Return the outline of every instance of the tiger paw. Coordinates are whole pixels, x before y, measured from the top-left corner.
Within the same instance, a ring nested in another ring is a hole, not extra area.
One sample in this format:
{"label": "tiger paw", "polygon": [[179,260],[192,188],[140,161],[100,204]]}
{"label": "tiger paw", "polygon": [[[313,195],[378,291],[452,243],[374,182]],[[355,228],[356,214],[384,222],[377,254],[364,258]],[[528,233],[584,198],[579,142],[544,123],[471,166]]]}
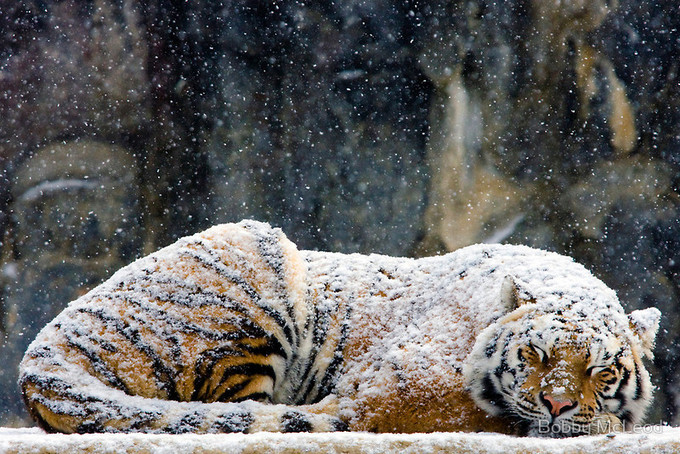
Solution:
{"label": "tiger paw", "polygon": [[621,432],[625,430],[623,424],[619,418],[613,414],[607,413],[596,415],[587,427],[587,434],[594,435],[606,434],[614,432]]}

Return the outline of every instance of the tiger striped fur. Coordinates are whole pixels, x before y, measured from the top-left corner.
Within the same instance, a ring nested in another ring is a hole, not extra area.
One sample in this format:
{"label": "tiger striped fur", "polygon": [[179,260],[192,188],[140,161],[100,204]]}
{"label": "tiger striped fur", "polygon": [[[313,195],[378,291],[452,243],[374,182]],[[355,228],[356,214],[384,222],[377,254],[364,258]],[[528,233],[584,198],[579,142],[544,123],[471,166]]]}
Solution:
{"label": "tiger striped fur", "polygon": [[[619,378],[615,384],[607,374],[607,390],[581,377],[571,382],[597,390],[593,402],[576,403],[580,424],[606,414],[614,421],[637,422],[643,416],[652,389],[641,359],[650,350],[658,324],[658,310],[650,309],[625,316],[613,292],[569,258],[520,246],[480,245],[442,256],[418,260],[297,250],[281,231],[254,221],[220,225],[181,240],[118,271],[109,280],[72,303],[37,335],[20,365],[20,386],[32,417],[46,430],[70,433],[103,432],[213,433],[220,432],[369,430],[383,432],[478,430],[535,433],[538,422],[557,419],[544,402],[572,399],[581,391],[565,380],[556,385],[535,380],[560,368],[541,359],[544,369],[530,362],[539,350],[569,363],[571,351],[577,367],[606,369]],[[607,326],[575,316],[569,311],[578,303],[606,313]],[[569,343],[576,331],[598,339],[599,350],[590,352],[584,343]],[[573,277],[572,288],[554,287],[564,275]],[[543,325],[532,325],[531,312],[537,313]],[[586,326],[585,330],[569,322],[571,318]],[[538,389],[521,389],[527,382]],[[593,365],[584,356],[597,358]],[[566,428],[566,436],[578,433]]]}

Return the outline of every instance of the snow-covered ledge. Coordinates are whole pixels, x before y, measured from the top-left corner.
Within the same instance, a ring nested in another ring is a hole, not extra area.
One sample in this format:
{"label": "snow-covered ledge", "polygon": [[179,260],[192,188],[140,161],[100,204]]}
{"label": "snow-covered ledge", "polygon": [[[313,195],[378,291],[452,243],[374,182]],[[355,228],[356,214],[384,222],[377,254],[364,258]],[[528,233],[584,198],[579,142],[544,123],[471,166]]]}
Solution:
{"label": "snow-covered ledge", "polygon": [[520,438],[488,433],[382,434],[353,433],[313,434],[289,434],[265,433],[250,435],[236,434],[214,435],[152,435],[144,434],[48,435],[37,429],[16,429],[0,428],[0,453],[67,453],[78,452],[119,453],[123,452],[244,453],[390,453],[454,452],[459,453],[527,453],[628,452],[680,452],[680,427],[646,426],[638,433],[580,437],[568,439],[552,439]]}

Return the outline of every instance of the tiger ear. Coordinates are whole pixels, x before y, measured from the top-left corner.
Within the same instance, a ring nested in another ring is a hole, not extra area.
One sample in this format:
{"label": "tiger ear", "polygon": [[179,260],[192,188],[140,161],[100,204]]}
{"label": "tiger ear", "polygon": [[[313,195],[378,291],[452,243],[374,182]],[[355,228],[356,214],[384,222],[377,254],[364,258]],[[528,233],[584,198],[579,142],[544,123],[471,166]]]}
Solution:
{"label": "tiger ear", "polygon": [[500,296],[502,306],[509,312],[513,311],[524,304],[535,301],[533,297],[529,296],[529,298],[521,298],[521,293],[527,294],[529,293],[520,288],[515,277],[511,275],[506,275],[501,285]]}
{"label": "tiger ear", "polygon": [[661,312],[655,308],[649,308],[642,310],[636,310],[631,312],[628,316],[631,328],[640,339],[644,350],[643,353],[649,357],[653,356],[651,351],[654,347],[655,339],[659,326]]}

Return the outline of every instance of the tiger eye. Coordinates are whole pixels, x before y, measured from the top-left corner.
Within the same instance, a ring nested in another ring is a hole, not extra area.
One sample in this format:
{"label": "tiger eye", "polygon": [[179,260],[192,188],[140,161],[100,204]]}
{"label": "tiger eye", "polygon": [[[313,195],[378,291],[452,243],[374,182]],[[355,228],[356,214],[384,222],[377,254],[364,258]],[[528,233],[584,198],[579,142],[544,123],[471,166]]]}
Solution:
{"label": "tiger eye", "polygon": [[529,346],[523,346],[518,349],[518,358],[522,361],[530,361],[538,359],[537,356],[536,352]]}
{"label": "tiger eye", "polygon": [[547,365],[548,363],[548,357],[544,350],[532,344],[527,345],[523,346],[518,349],[518,357],[520,361],[525,362],[542,363],[540,364]]}
{"label": "tiger eye", "polygon": [[608,368],[603,370],[598,374],[601,381],[608,385],[611,385],[615,383],[618,379],[617,375],[614,370]]}
{"label": "tiger eye", "polygon": [[546,351],[542,349],[539,347],[533,346],[534,349],[538,355],[540,360],[543,364],[547,366],[549,360],[549,356]]}

